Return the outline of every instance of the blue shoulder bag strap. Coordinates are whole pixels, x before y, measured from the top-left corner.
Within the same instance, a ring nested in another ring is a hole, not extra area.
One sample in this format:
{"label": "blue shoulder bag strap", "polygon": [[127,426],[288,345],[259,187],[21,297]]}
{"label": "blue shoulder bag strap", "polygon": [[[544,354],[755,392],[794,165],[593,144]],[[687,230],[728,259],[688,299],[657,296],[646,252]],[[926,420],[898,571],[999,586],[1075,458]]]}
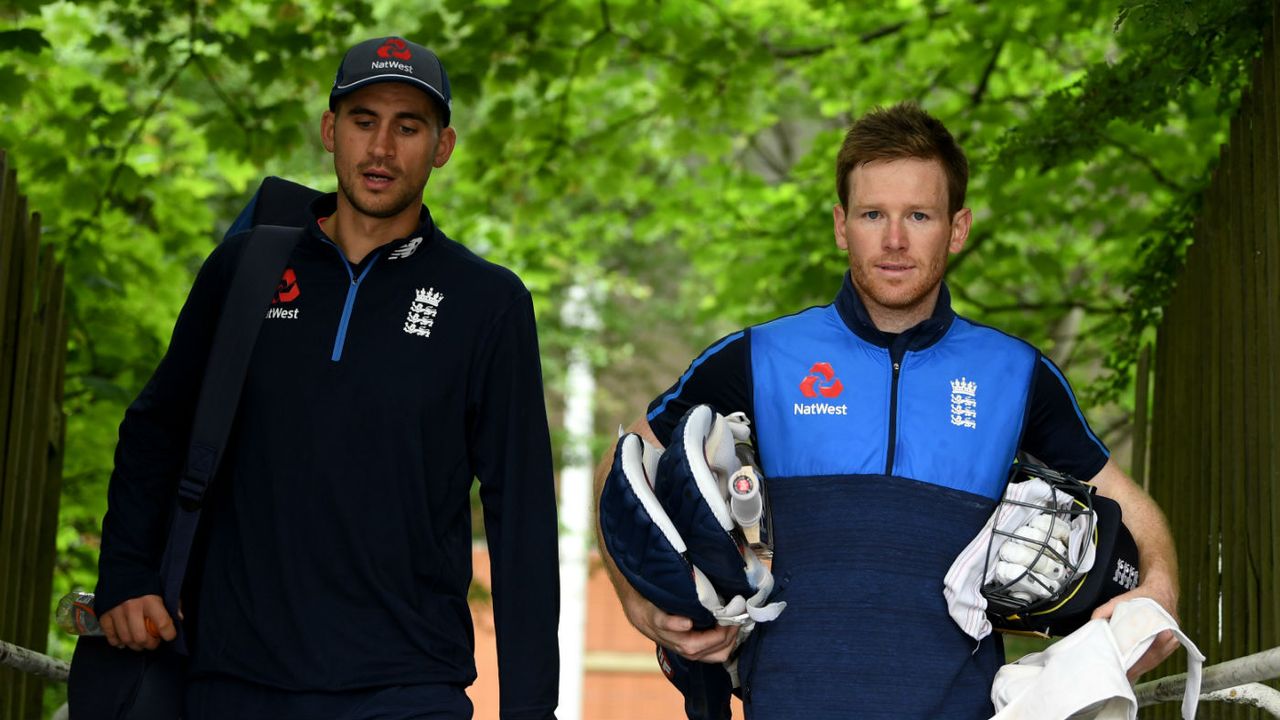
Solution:
{"label": "blue shoulder bag strap", "polygon": [[179,632],[173,648],[183,655],[187,654],[184,631],[178,619],[179,599],[201,511],[208,487],[218,469],[240,398],[250,359],[260,328],[291,254],[303,232],[301,228],[261,225],[254,228],[233,277],[215,333],[194,415],[190,442],[161,568],[165,605]]}

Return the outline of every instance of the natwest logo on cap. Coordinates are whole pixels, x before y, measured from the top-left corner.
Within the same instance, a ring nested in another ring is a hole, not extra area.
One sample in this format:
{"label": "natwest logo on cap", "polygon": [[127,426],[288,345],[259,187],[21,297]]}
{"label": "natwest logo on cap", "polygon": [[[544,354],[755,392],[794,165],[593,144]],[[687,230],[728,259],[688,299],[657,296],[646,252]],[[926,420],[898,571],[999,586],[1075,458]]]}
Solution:
{"label": "natwest logo on cap", "polygon": [[408,48],[406,41],[399,38],[393,37],[388,39],[377,51],[377,56],[387,59],[394,58],[406,61],[411,59],[411,53]]}
{"label": "natwest logo on cap", "polygon": [[820,396],[827,398],[834,398],[840,395],[843,390],[843,384],[836,376],[831,364],[827,362],[816,362],[810,369],[808,374],[800,385],[801,392],[805,397],[814,398]]}

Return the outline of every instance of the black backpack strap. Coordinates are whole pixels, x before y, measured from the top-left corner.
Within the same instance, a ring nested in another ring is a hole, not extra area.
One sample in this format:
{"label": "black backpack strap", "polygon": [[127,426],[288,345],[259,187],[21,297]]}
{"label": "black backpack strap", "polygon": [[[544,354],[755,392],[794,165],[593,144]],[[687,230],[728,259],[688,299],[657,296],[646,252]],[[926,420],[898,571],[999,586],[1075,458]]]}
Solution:
{"label": "black backpack strap", "polygon": [[275,225],[295,227],[305,227],[315,222],[315,216],[311,213],[310,206],[313,201],[324,194],[320,191],[276,176],[268,176],[263,180],[258,191],[253,212],[253,225]]}
{"label": "black backpack strap", "polygon": [[250,359],[260,328],[291,253],[304,231],[298,228],[263,225],[254,228],[233,277],[216,329],[195,412],[186,464],[179,482],[178,497],[161,566],[165,605],[180,632],[175,647],[179,652],[186,653],[181,623],[177,623],[180,594],[203,502],[209,485],[217,471],[240,398]]}
{"label": "black backpack strap", "polygon": [[267,176],[262,182],[249,201],[239,213],[226,232],[223,240],[261,225],[275,225],[293,227],[306,227],[315,222],[315,218],[310,209],[312,202],[323,195],[321,191],[275,176]]}

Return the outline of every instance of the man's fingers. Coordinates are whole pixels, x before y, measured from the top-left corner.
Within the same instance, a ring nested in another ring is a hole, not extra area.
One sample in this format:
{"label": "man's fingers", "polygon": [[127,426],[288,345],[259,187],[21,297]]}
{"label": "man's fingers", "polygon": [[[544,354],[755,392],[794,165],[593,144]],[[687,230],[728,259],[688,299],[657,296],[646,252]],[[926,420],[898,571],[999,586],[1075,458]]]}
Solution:
{"label": "man's fingers", "polygon": [[146,633],[145,641],[148,649],[152,649],[158,646],[161,639],[170,640],[176,638],[176,630],[173,626],[173,622],[162,600],[159,596],[152,595],[141,598],[141,611],[144,617],[144,629]]}
{"label": "man's fingers", "polygon": [[110,646],[117,647],[121,644],[112,615],[109,613],[103,616],[99,619],[99,623],[105,638]]}
{"label": "man's fingers", "polygon": [[655,608],[655,615],[652,622],[656,630],[670,632],[686,632],[692,630],[693,625],[691,619],[681,616],[667,614]]}
{"label": "man's fingers", "polygon": [[159,595],[147,595],[128,600],[106,612],[99,619],[105,638],[113,647],[127,647],[134,650],[148,650],[156,648],[162,640],[172,640],[176,638],[176,629]]}
{"label": "man's fingers", "polygon": [[734,648],[738,631],[737,626],[718,626],[705,630],[694,630],[692,619],[665,613],[636,593],[634,601],[634,613],[628,613],[635,627],[643,634],[659,644],[676,652],[687,659],[706,662],[726,661]]}
{"label": "man's fingers", "polygon": [[128,614],[127,623],[129,628],[130,638],[126,643],[128,647],[135,650],[152,649],[158,644],[156,639],[147,632],[147,617],[141,607],[133,607]]}
{"label": "man's fingers", "polygon": [[672,647],[685,658],[696,661],[707,662],[720,662],[727,660],[735,645],[738,630],[737,626],[718,626],[706,630],[686,632],[673,639]]}
{"label": "man's fingers", "polygon": [[1180,643],[1171,631],[1166,630],[1161,632],[1153,641],[1151,645],[1141,658],[1128,670],[1127,675],[1130,682],[1134,682],[1142,675],[1155,668],[1171,655],[1180,647]]}
{"label": "man's fingers", "polygon": [[168,641],[173,641],[177,635],[176,628],[167,611],[163,617],[159,618],[153,622],[151,617],[147,617],[148,631],[153,636]]}
{"label": "man's fingers", "polygon": [[1124,595],[1122,595],[1109,601],[1095,609],[1091,615],[1091,619],[1110,618],[1114,612],[1114,610],[1119,598],[1124,597]]}

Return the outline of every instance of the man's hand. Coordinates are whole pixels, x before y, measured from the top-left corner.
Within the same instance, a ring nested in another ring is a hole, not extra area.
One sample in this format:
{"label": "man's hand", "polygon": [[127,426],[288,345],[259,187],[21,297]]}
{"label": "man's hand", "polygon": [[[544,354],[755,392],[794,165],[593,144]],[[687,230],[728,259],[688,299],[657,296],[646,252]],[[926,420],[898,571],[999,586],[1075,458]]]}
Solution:
{"label": "man's hand", "polygon": [[[1177,621],[1178,577],[1176,555],[1167,522],[1156,503],[1120,469],[1112,458],[1089,482],[1097,488],[1099,493],[1116,501],[1121,506],[1125,524],[1133,535],[1139,551],[1141,584],[1132,591],[1119,595],[1093,612],[1092,619],[1109,618],[1119,603],[1139,597],[1151,597]],[[1149,649],[1127,673],[1131,682],[1163,661],[1179,646],[1170,632],[1159,634]]]}
{"label": "man's hand", "polygon": [[640,632],[660,645],[674,651],[688,660],[712,663],[727,661],[735,646],[739,630],[738,626],[718,626],[703,630],[694,630],[691,619],[665,613],[633,590],[621,599],[628,619]]}
{"label": "man's hand", "polygon": [[99,621],[108,642],[114,647],[127,647],[134,650],[153,650],[163,641],[173,641],[177,635],[175,626],[160,596],[152,594],[127,600],[101,616]]}
{"label": "man's hand", "polygon": [[[1173,633],[1167,630],[1158,634],[1146,652],[1127,672],[1128,679],[1132,684],[1143,674],[1155,668],[1181,646]],[[1147,587],[1145,583],[1131,591],[1117,596],[1095,610],[1090,619],[1110,618],[1120,603],[1140,597],[1149,597],[1162,606],[1177,621],[1176,599],[1169,592]]]}
{"label": "man's hand", "polygon": [[[675,652],[688,660],[712,663],[726,661],[734,649],[740,628],[736,626],[719,626],[703,630],[694,630],[690,618],[667,614],[645,598],[628,583],[605,548],[597,515],[596,522],[597,539],[604,565],[630,623],[641,633],[658,644]],[[616,442],[602,457],[595,474],[595,492],[597,509],[604,483],[610,469],[616,447]],[[625,432],[634,432],[655,448],[663,447],[646,420],[640,417]]]}

